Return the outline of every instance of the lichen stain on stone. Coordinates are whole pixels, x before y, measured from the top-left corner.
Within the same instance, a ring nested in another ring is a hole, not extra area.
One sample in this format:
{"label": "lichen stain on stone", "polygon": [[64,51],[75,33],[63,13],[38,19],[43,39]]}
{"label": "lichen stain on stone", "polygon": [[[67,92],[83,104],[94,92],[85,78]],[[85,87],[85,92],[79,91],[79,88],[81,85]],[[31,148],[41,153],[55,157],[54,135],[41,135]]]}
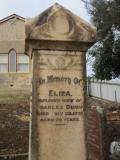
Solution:
{"label": "lichen stain on stone", "polygon": [[21,121],[25,122],[29,122],[30,120],[30,116],[22,114],[20,115],[16,115],[17,118]]}
{"label": "lichen stain on stone", "polygon": [[41,14],[34,18],[29,20],[30,21],[26,21],[26,38],[28,39],[45,40],[49,40],[76,41],[90,42],[94,42],[96,38],[96,30],[93,26],[89,24],[85,21],[71,12],[60,5],[58,4],[56,4],[54,5],[45,11]]}

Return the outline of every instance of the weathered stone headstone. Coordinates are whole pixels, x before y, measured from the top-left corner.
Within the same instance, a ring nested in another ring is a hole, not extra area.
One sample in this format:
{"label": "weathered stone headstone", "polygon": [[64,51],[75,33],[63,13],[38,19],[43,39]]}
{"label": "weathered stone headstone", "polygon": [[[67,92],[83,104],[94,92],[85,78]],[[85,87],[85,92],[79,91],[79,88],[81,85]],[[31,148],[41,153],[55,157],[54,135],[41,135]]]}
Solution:
{"label": "weathered stone headstone", "polygon": [[33,57],[33,80],[32,103],[32,113],[31,150],[30,159],[35,160],[85,160],[86,158],[85,126],[85,96],[86,92],[85,85],[85,53],[95,39],[95,29],[78,17],[73,14],[62,6],[56,4],[37,17],[27,22],[26,27],[26,52]]}

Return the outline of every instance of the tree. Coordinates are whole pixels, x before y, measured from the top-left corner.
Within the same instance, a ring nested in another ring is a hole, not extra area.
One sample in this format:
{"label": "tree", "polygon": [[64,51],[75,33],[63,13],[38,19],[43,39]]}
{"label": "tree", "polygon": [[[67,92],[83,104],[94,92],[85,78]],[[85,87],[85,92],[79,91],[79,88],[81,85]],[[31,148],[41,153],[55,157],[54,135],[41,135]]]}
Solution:
{"label": "tree", "polygon": [[88,10],[88,11],[91,16],[92,21],[96,27],[97,29],[98,36],[97,41],[97,43],[92,46],[88,51],[88,53],[92,55],[95,59],[93,66],[93,69],[95,73],[95,77],[102,80],[104,79],[109,80],[120,76],[120,0],[83,0]]}

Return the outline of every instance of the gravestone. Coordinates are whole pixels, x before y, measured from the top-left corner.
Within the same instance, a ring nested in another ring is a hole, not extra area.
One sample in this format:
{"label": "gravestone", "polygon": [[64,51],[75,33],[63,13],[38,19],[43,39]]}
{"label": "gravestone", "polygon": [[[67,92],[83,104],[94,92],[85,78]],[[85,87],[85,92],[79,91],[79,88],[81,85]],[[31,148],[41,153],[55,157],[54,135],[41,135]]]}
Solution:
{"label": "gravestone", "polygon": [[26,51],[33,59],[33,66],[32,99],[32,120],[31,124],[30,145],[30,159],[35,160],[86,160],[86,153],[85,130],[85,112],[86,108],[85,103],[86,91],[85,84],[85,53],[95,40],[96,32],[94,28],[86,22],[79,17],[75,15],[68,10],[58,4],[54,5],[36,17],[26,22]]}

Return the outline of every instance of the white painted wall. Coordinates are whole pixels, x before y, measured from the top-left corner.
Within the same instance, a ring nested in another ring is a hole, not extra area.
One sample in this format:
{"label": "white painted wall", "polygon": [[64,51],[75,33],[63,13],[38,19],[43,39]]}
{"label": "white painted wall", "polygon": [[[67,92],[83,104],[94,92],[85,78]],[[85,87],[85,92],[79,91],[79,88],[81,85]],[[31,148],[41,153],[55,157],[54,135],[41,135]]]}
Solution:
{"label": "white painted wall", "polygon": [[108,81],[89,81],[88,84],[88,94],[91,96],[97,97],[102,99],[111,100],[109,101],[119,102],[120,104],[120,84],[118,81],[117,83]]}

